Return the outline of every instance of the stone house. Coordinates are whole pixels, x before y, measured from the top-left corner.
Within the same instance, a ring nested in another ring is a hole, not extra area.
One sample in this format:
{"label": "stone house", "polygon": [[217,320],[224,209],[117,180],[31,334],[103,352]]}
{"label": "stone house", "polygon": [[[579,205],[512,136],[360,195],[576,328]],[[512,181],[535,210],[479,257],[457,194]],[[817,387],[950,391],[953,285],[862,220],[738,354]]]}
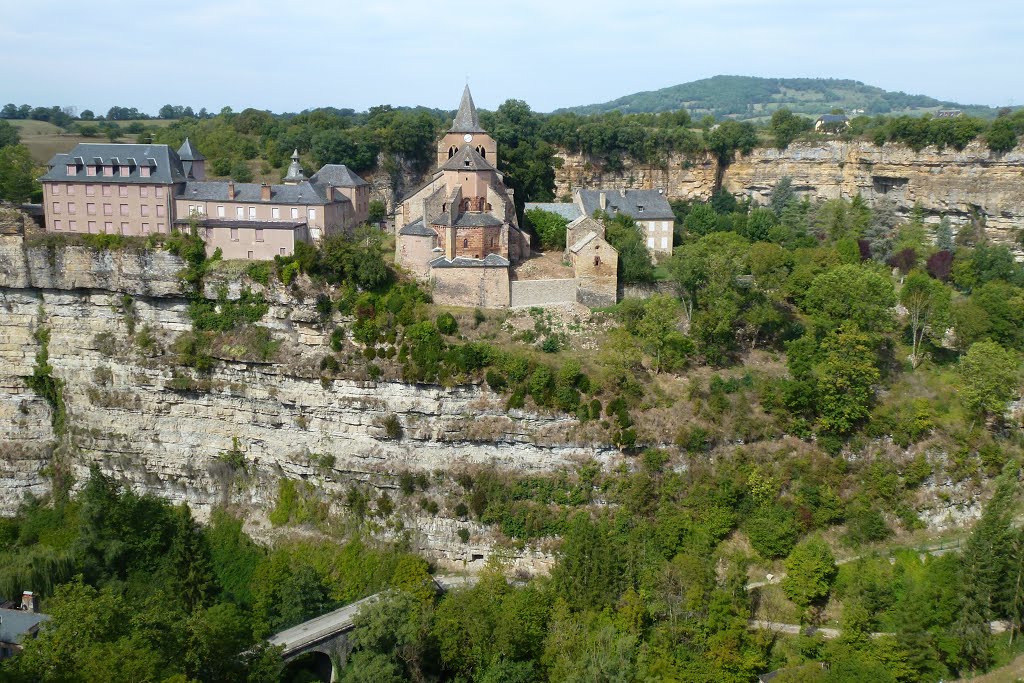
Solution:
{"label": "stone house", "polygon": [[433,282],[434,302],[452,305],[496,307],[508,305],[509,267],[530,255],[530,237],[519,228],[511,189],[504,184],[504,176],[493,166],[497,161],[497,144],[481,127],[471,94],[467,85],[452,126],[438,142],[437,151],[438,168],[429,181],[404,199],[395,213],[396,262],[420,278]]}
{"label": "stone house", "polygon": [[636,222],[649,252],[656,261],[672,254],[675,216],[663,189],[646,190],[576,189],[571,203],[526,203],[526,210],[539,209],[559,214],[572,222],[582,217],[591,217],[598,211],[606,213],[611,217],[621,214],[627,215]]}
{"label": "stone house", "polygon": [[572,246],[592,232],[603,238],[605,237],[605,227],[603,222],[588,216],[581,216],[571,221],[566,227],[566,248],[565,255],[566,259],[572,261],[571,252]]}
{"label": "stone house", "polygon": [[617,301],[617,277],[618,251],[603,238],[603,225],[601,233],[592,230],[574,242],[568,250],[577,283],[577,301],[589,306],[598,307],[614,305]]}
{"label": "stone house", "polygon": [[849,128],[849,120],[845,115],[827,114],[818,118],[815,122],[814,128],[815,132],[830,134],[837,134],[842,132]]}
{"label": "stone house", "polygon": [[268,259],[293,253],[296,241],[317,241],[322,237],[347,231],[367,219],[369,206],[369,185],[343,165],[327,165],[306,180],[295,153],[284,183],[280,185],[205,180],[205,159],[187,139],[177,152],[164,145],[104,144],[80,143],[68,154],[57,154],[49,163],[48,173],[42,177],[46,231],[58,233],[101,233],[140,236],[169,233],[172,228],[197,224],[210,252],[220,247],[226,258]]}

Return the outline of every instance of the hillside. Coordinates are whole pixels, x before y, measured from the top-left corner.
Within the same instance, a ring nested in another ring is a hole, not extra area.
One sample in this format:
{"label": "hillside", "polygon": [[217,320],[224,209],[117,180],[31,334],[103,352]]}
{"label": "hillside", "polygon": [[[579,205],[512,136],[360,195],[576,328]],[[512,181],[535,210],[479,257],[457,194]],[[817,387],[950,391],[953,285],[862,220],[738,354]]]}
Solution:
{"label": "hillside", "polygon": [[984,106],[965,105],[937,100],[927,96],[888,91],[852,80],[809,78],[768,78],[721,75],[651,91],[629,94],[609,102],[557,110],[582,114],[602,113],[617,110],[627,113],[661,112],[685,109],[696,117],[711,114],[717,117],[732,117],[740,119],[754,119],[767,116],[776,109],[786,107],[795,112],[818,116],[839,107],[847,111],[858,109],[869,115],[896,113],[933,113],[941,109],[960,109],[969,114],[986,117],[994,117],[996,109]]}

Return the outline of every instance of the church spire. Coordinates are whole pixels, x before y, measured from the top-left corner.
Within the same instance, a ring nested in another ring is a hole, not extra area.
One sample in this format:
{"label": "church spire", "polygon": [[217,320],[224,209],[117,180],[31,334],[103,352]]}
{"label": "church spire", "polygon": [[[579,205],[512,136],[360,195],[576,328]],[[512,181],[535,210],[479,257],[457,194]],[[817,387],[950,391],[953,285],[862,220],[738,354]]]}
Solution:
{"label": "church spire", "polygon": [[299,155],[296,148],[291,158],[291,162],[287,174],[284,179],[284,184],[297,184],[305,180],[306,178],[299,162]]}
{"label": "church spire", "polygon": [[477,112],[468,84],[467,83],[464,90],[458,111],[449,132],[454,133],[482,133],[486,131],[480,127],[479,118]]}

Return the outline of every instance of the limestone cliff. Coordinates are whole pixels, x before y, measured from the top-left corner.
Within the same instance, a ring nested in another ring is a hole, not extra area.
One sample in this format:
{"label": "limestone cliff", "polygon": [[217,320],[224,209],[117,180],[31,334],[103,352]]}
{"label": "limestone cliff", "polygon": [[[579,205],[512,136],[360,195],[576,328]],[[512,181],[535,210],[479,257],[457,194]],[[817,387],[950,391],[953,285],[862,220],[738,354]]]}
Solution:
{"label": "limestone cliff", "polygon": [[[906,216],[917,202],[935,219],[945,213],[956,224],[966,222],[974,212],[986,219],[989,238],[1010,245],[1015,243],[1017,230],[1024,220],[1024,149],[1018,148],[1006,154],[995,154],[976,141],[960,153],[950,148],[940,151],[930,146],[919,152],[898,144],[875,145],[864,141],[846,142],[835,140],[817,143],[795,142],[785,149],[759,148],[728,166],[723,175],[722,186],[739,197],[752,197],[764,203],[775,184],[784,176],[792,177],[794,190],[813,199],[851,198],[859,193],[870,202],[884,196],[894,201],[898,210]],[[556,195],[565,197],[578,187],[641,188],[665,188],[672,199],[708,199],[716,189],[717,163],[709,156],[693,159],[678,155],[671,156],[663,167],[653,167],[626,161],[621,171],[608,171],[581,155],[562,154],[563,164],[556,172]]]}
{"label": "limestone cliff", "polygon": [[[502,399],[477,386],[444,387],[346,379],[321,380],[318,363],[327,350],[324,330],[317,319],[313,299],[279,287],[262,290],[272,305],[263,322],[283,345],[277,363],[223,362],[201,378],[177,367],[167,350],[175,333],[191,328],[186,299],[178,275],[184,263],[163,251],[95,251],[81,247],[25,248],[21,236],[0,236],[0,513],[12,513],[26,492],[45,494],[55,470],[65,470],[81,484],[93,462],[137,489],[190,503],[201,515],[220,502],[238,503],[266,513],[273,505],[281,477],[308,482],[317,496],[338,511],[349,488],[356,482],[370,490],[397,490],[397,474],[404,470],[433,474],[486,464],[517,471],[550,471],[589,457],[608,464],[616,452],[574,445],[575,420],[558,415],[505,412]],[[453,519],[442,483],[428,493],[442,508],[437,517],[412,509],[399,511],[414,530],[412,544],[446,562],[485,556],[493,542],[482,527]],[[53,376],[62,382],[67,431],[58,435],[51,424],[51,406],[28,387],[41,345],[33,333],[42,327],[50,331],[48,354]],[[402,438],[388,438],[383,419],[394,414],[402,425]],[[136,336],[148,325],[154,342],[142,350]],[[244,472],[223,456],[230,451],[242,454]],[[460,526],[474,533],[468,545],[455,537]],[[213,276],[207,283],[209,296],[221,285]],[[229,296],[236,295],[242,285],[232,277]]]}

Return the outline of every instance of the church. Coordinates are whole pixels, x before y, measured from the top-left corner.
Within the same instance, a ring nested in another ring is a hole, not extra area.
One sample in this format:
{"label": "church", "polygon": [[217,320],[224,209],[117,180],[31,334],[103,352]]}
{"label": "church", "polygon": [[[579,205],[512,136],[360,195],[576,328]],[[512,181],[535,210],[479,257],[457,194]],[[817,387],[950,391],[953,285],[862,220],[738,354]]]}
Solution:
{"label": "church", "polygon": [[437,171],[429,181],[402,201],[395,214],[396,242],[396,262],[418,277],[431,283],[435,303],[460,306],[505,307],[509,305],[510,268],[530,256],[530,237],[519,227],[513,200],[513,190],[505,186],[503,176],[497,169],[497,143],[480,125],[477,111],[467,84],[454,123],[437,144]]}

